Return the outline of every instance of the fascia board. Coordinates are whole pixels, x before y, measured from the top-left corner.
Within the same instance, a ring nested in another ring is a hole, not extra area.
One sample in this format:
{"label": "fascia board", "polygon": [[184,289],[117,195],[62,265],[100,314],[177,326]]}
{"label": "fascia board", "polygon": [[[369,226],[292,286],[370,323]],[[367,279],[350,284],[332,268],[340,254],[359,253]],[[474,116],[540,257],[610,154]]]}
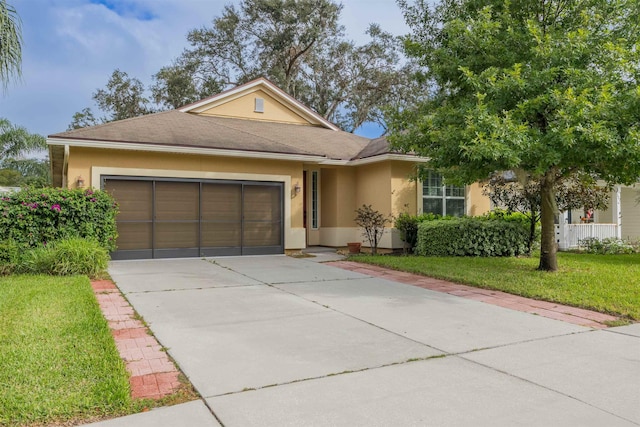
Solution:
{"label": "fascia board", "polygon": [[416,163],[426,163],[430,160],[428,158],[410,155],[404,154],[383,154],[385,155],[374,156],[362,159],[358,159],[349,161],[349,165],[356,166],[364,165],[384,161],[406,161]]}
{"label": "fascia board", "polygon": [[77,147],[109,149],[158,152],[205,155],[216,156],[254,158],[310,162],[320,162],[327,159],[326,157],[314,155],[278,153],[224,149],[192,147],[168,146],[137,143],[126,143],[113,141],[99,140],[93,140],[89,141],[58,138],[47,138],[47,145],[66,145],[70,147]]}

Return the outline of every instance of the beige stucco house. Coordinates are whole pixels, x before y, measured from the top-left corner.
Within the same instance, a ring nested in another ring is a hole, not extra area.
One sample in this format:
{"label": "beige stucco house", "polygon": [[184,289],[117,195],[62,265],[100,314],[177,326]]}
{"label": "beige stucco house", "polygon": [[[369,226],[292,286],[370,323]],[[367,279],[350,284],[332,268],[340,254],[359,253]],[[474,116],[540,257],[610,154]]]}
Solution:
{"label": "beige stucco house", "polygon": [[[344,132],[267,80],[261,78],[179,109],[51,135],[48,139],[54,186],[100,188],[111,192],[119,203],[117,250],[113,258],[146,258],[281,253],[314,245],[339,247],[353,241],[364,241],[354,222],[355,209],[366,203],[386,215],[397,215],[403,211],[415,214],[424,211],[472,215],[484,213],[491,207],[477,185],[460,188],[443,185],[442,180],[434,174],[422,184],[411,179],[416,164],[424,160],[413,156],[391,152],[385,138],[369,139]],[[392,227],[384,236],[380,246],[387,248],[403,247],[398,235]]]}

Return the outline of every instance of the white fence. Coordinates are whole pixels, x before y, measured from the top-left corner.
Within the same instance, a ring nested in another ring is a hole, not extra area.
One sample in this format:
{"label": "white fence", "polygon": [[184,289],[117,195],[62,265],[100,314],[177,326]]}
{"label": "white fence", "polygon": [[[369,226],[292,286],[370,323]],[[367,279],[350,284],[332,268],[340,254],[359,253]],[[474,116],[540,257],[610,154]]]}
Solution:
{"label": "white fence", "polygon": [[610,224],[590,223],[588,224],[556,224],[556,239],[560,250],[572,249],[578,247],[581,240],[588,238],[594,238],[601,239],[618,237],[618,224]]}

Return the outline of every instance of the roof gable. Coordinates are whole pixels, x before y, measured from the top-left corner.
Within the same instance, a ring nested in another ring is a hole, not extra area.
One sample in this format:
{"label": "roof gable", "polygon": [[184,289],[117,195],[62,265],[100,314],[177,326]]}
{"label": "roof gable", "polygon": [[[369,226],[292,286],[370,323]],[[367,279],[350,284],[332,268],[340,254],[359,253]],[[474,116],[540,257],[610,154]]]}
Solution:
{"label": "roof gable", "polygon": [[[316,126],[338,131],[339,128],[308,107],[298,101],[276,86],[265,78],[259,78],[245,84],[181,108],[178,111],[199,115],[225,117],[303,125]],[[258,107],[262,104],[262,110]]]}

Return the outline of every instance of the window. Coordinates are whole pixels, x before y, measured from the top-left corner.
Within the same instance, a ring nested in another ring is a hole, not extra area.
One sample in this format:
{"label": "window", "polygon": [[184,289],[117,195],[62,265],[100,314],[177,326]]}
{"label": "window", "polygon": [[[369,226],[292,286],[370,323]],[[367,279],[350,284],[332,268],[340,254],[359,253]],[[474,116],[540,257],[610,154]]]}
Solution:
{"label": "window", "polygon": [[451,185],[445,185],[442,176],[434,172],[430,171],[423,183],[423,212],[441,215],[462,216],[465,214],[465,188]]}
{"label": "window", "polygon": [[312,171],[311,182],[311,229],[318,229],[318,171]]}

